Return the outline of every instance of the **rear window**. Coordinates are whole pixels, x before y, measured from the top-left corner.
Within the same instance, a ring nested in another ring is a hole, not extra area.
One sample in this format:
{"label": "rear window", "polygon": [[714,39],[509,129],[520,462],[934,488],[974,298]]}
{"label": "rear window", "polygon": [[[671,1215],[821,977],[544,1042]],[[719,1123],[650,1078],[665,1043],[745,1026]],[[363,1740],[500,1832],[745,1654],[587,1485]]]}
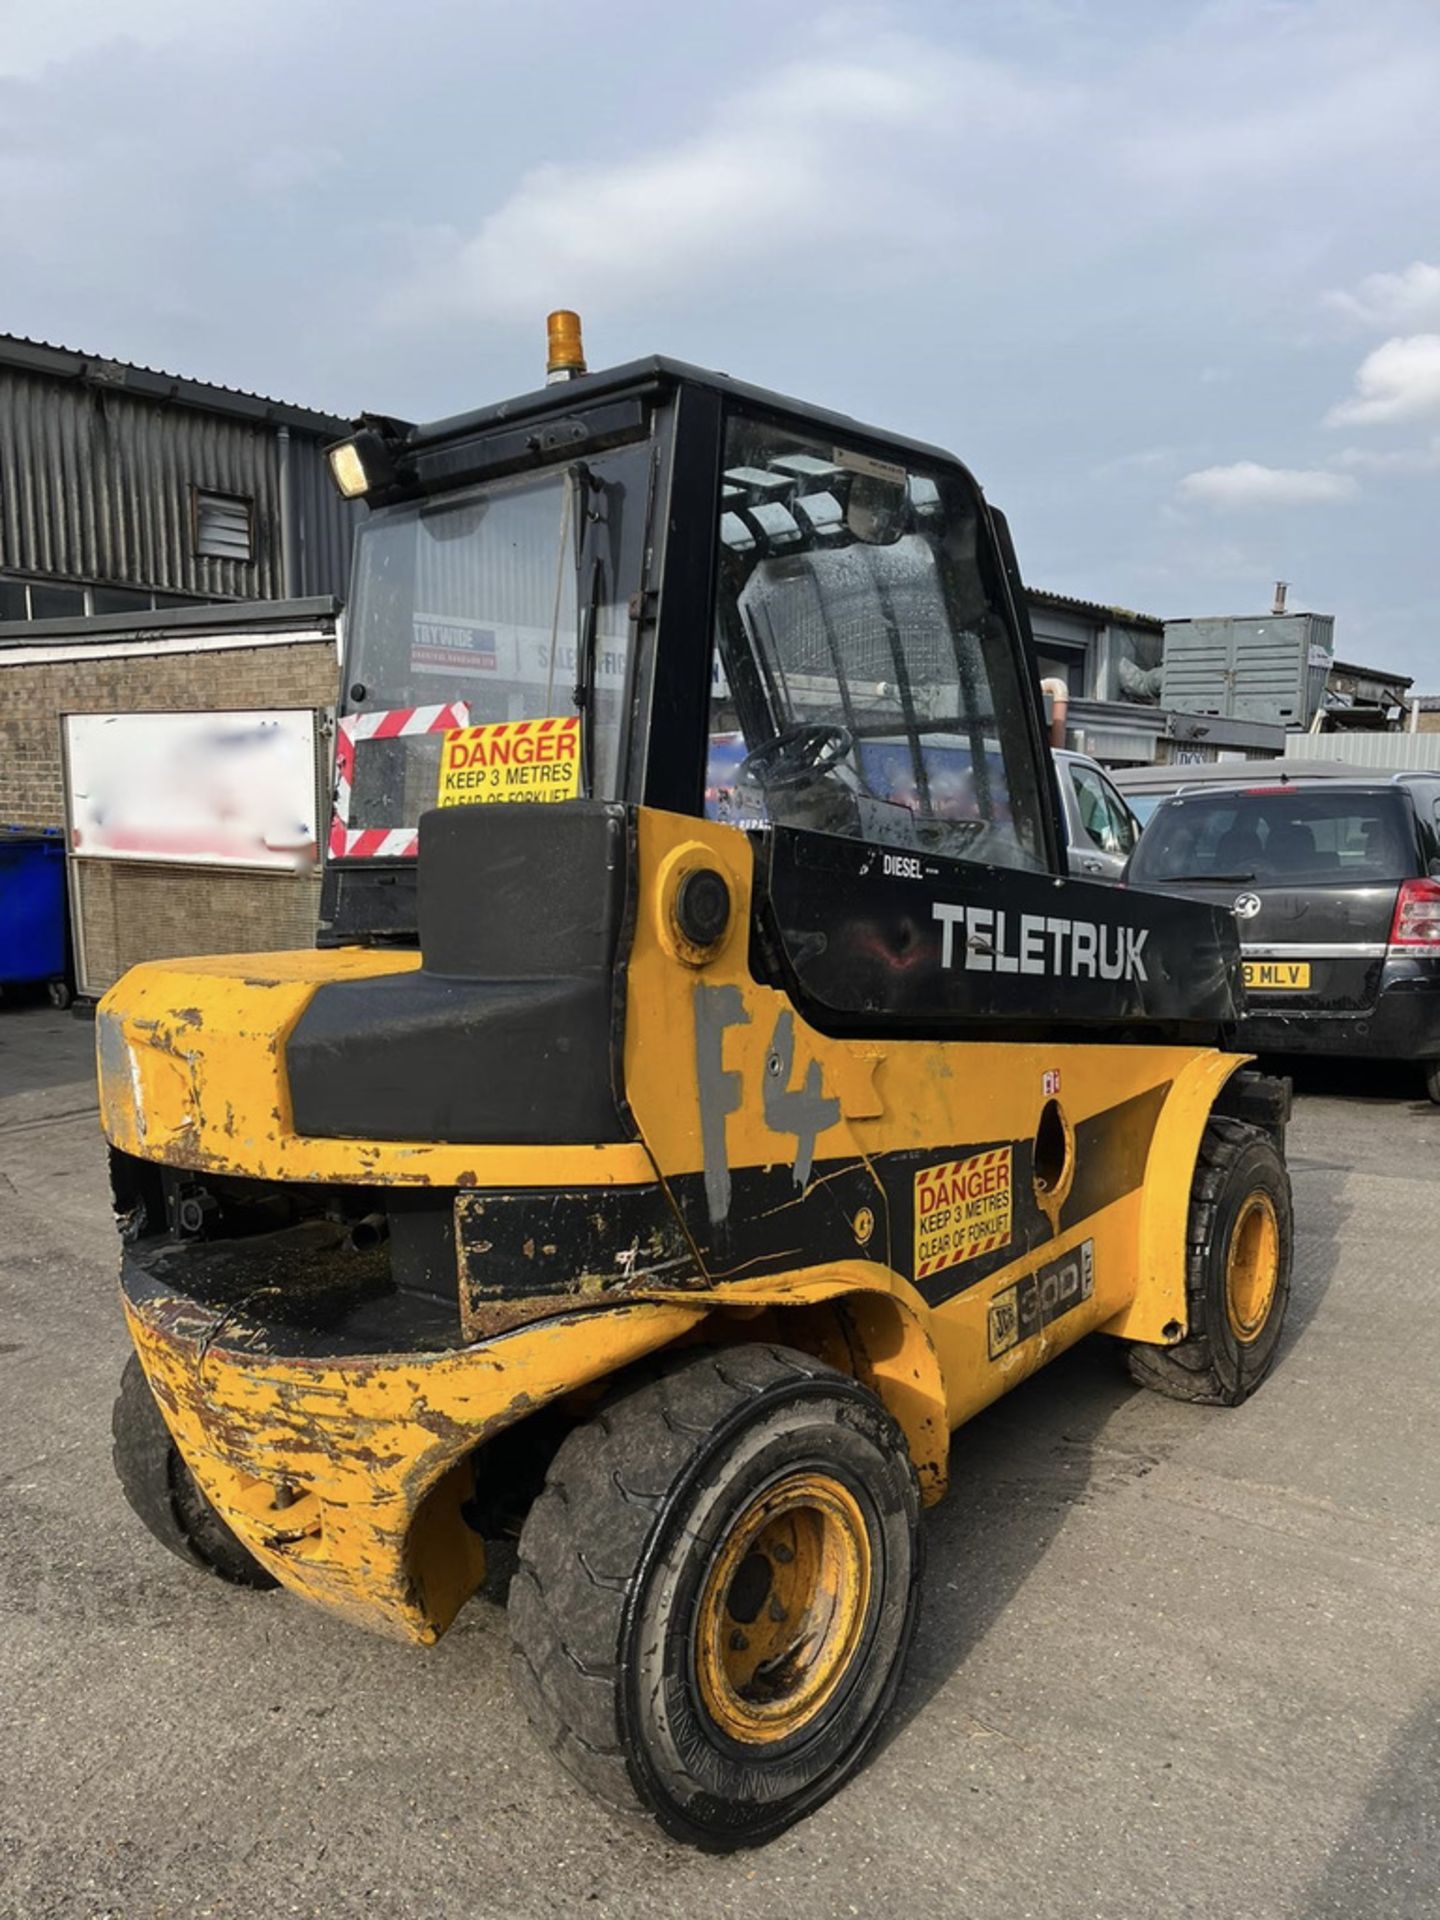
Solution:
{"label": "rear window", "polygon": [[1142,828],[1146,826],[1161,803],[1168,796],[1158,793],[1127,792],[1124,797],[1131,812]]}
{"label": "rear window", "polygon": [[1415,873],[1417,859],[1413,824],[1404,797],[1395,791],[1372,794],[1299,789],[1181,796],[1157,812],[1139,843],[1129,871],[1134,883],[1289,881],[1320,884],[1350,880],[1397,880]]}

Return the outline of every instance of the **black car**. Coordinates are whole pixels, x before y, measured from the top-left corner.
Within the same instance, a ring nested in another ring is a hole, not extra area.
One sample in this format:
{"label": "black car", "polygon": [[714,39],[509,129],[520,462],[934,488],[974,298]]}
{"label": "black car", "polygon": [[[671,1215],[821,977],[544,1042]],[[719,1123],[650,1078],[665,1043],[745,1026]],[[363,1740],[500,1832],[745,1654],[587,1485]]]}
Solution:
{"label": "black car", "polygon": [[1158,806],[1126,867],[1125,885],[1170,891],[1229,905],[1236,914],[1242,950],[1247,1006],[1236,1040],[1246,1051],[1335,1055],[1418,1062],[1432,1101],[1440,1097],[1440,773],[1322,779],[1277,779],[1178,793]]}

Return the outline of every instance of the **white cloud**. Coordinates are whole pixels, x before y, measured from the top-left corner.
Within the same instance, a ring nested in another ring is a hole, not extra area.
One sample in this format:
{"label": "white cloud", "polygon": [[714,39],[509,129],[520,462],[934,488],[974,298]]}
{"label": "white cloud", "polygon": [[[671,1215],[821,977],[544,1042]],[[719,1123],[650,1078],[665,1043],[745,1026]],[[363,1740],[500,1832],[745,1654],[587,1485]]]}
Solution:
{"label": "white cloud", "polygon": [[715,102],[698,131],[674,144],[611,163],[545,165],[530,172],[471,236],[440,228],[418,237],[427,258],[414,282],[390,303],[391,317],[429,316],[444,305],[498,320],[518,319],[557,304],[641,303],[723,282],[733,291],[746,283],[763,300],[761,273],[781,262],[825,251],[832,274],[878,272],[877,248],[911,245],[927,258],[980,219],[974,204],[949,198],[923,165],[927,150],[1046,132],[1065,90],[1041,95],[999,64],[895,37],[783,66],[761,82]]}
{"label": "white cloud", "polygon": [[1123,454],[1098,464],[1091,469],[1093,475],[1098,478],[1131,473],[1151,473],[1176,465],[1177,455],[1174,449],[1167,447],[1151,447]]}
{"label": "white cloud", "polygon": [[1407,448],[1383,449],[1350,447],[1344,448],[1334,458],[1333,465],[1357,471],[1412,473],[1440,470],[1440,436],[1435,436],[1427,445]]}
{"label": "white cloud", "polygon": [[1440,334],[1427,333],[1389,339],[1367,356],[1356,373],[1354,395],[1333,407],[1326,416],[1326,425],[1365,425],[1401,422],[1440,411]]}
{"label": "white cloud", "polygon": [[1325,305],[1361,326],[1391,333],[1410,329],[1440,326],[1440,267],[1419,260],[1397,273],[1376,272],[1364,277],[1354,290],[1332,289],[1321,297]]}
{"label": "white cloud", "polygon": [[1334,503],[1353,497],[1358,489],[1353,475],[1324,469],[1286,469],[1269,467],[1253,461],[1241,461],[1228,465],[1207,468],[1185,475],[1177,485],[1182,498],[1223,511],[1248,511],[1256,509]]}

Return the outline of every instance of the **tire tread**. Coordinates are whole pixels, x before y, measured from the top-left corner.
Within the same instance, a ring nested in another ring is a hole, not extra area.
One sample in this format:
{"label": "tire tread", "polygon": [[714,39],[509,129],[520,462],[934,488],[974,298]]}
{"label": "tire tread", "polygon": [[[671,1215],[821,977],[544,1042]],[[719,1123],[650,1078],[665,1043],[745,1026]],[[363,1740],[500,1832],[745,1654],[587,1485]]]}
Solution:
{"label": "tire tread", "polygon": [[517,1571],[509,1602],[513,1683],[538,1737],[580,1783],[610,1807],[633,1816],[649,1811],[632,1782],[617,1717],[617,1663],[633,1567],[655,1518],[701,1443],[773,1386],[800,1379],[834,1378],[851,1386],[849,1377],[792,1350],[756,1343],[709,1352],[692,1348],[621,1386],[599,1413],[565,1439],[551,1464],[545,1491],[532,1507],[520,1539]]}
{"label": "tire tread", "polygon": [[1175,1400],[1204,1405],[1234,1405],[1259,1383],[1258,1377],[1238,1388],[1226,1382],[1217,1363],[1209,1327],[1209,1312],[1206,1295],[1207,1261],[1220,1208],[1231,1173],[1246,1150],[1258,1141],[1270,1142],[1271,1136],[1263,1127],[1212,1112],[1202,1137],[1193,1173],[1186,1239],[1186,1294],[1190,1333],[1173,1347],[1134,1342],[1128,1350],[1127,1362],[1132,1379],[1141,1385]]}

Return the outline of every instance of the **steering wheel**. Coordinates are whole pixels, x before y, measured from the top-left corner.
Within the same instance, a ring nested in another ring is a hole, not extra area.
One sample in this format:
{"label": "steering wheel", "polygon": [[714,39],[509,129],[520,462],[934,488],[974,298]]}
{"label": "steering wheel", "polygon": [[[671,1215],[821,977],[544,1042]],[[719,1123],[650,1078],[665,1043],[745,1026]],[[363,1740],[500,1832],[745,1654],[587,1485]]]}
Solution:
{"label": "steering wheel", "polygon": [[789,726],[747,754],[737,771],[736,780],[770,792],[810,785],[832,771],[851,751],[854,743],[852,732],[841,724],[803,723]]}

